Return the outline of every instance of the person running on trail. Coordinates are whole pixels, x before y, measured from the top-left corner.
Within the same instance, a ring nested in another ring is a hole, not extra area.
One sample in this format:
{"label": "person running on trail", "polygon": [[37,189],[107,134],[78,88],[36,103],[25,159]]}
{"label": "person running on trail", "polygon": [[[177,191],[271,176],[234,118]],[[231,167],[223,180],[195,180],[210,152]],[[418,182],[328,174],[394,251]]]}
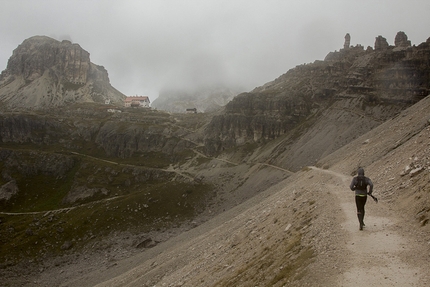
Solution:
{"label": "person running on trail", "polygon": [[[371,195],[373,191],[373,184],[369,177],[364,176],[364,169],[359,167],[358,171],[358,175],[352,179],[350,186],[350,190],[355,191],[355,198],[357,210],[357,214],[359,222],[359,230],[363,230],[364,225],[365,206],[367,199],[367,195]],[[369,190],[367,190],[367,186],[369,186]]]}

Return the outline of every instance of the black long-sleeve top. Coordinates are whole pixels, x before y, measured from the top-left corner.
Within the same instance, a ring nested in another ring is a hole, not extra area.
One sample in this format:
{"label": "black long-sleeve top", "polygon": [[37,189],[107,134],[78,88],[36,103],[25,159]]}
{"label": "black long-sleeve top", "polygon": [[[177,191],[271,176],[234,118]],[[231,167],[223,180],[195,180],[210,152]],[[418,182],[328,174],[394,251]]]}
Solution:
{"label": "black long-sleeve top", "polygon": [[[367,194],[372,194],[373,190],[373,184],[370,178],[360,175],[355,177],[354,177],[350,185],[350,189],[353,191],[355,191],[355,195],[358,196],[367,196]],[[364,183],[364,185],[358,186],[359,184],[359,180],[362,179]],[[367,190],[367,186],[369,186],[369,190]]]}

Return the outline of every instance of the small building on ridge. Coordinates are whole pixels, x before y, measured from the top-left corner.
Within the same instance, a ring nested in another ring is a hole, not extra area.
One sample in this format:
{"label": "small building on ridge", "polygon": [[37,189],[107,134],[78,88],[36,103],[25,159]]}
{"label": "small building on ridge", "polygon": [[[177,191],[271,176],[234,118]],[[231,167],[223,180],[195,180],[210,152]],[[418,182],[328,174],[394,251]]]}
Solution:
{"label": "small building on ridge", "polygon": [[124,101],[124,106],[127,107],[138,107],[149,108],[150,106],[150,101],[148,96],[133,96],[131,97],[126,97],[126,99]]}

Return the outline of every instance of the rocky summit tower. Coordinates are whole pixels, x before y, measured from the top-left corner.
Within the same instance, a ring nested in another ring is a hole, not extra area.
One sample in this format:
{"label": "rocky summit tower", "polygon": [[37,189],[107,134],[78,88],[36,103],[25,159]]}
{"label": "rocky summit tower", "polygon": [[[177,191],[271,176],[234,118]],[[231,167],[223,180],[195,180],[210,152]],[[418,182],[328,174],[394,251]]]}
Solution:
{"label": "rocky summit tower", "polygon": [[8,61],[7,68],[0,74],[0,100],[6,107],[15,108],[46,108],[65,105],[77,102],[98,102],[103,103],[108,100],[113,103],[120,103],[126,97],[110,85],[107,71],[104,67],[93,64],[90,60],[90,54],[78,45],[65,40],[61,42],[45,36],[34,36],[26,40],[14,50],[12,55]]}

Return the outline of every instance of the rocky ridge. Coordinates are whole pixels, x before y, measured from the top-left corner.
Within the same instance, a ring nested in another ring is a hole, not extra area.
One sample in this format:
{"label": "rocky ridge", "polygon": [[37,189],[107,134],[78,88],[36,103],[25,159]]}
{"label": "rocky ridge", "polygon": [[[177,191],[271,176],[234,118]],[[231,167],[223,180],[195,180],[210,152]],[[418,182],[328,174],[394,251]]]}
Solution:
{"label": "rocky ridge", "polygon": [[[275,80],[255,89],[251,92],[238,95],[226,107],[223,113],[213,117],[206,130],[205,143],[208,153],[215,154],[233,148],[255,143],[262,144],[271,143],[278,138],[280,142],[265,159],[289,169],[296,170],[303,166],[313,164],[322,157],[334,151],[355,138],[356,131],[366,132],[398,113],[406,107],[420,100],[429,93],[430,73],[429,57],[430,51],[430,40],[415,47],[410,47],[403,44],[408,39],[403,32],[399,32],[396,46],[379,47],[378,37],[375,43],[375,49],[365,49],[359,45],[342,49],[328,54],[325,60],[295,67]],[[300,159],[296,158],[297,153],[301,154]],[[332,144],[327,143],[329,136]]]}

